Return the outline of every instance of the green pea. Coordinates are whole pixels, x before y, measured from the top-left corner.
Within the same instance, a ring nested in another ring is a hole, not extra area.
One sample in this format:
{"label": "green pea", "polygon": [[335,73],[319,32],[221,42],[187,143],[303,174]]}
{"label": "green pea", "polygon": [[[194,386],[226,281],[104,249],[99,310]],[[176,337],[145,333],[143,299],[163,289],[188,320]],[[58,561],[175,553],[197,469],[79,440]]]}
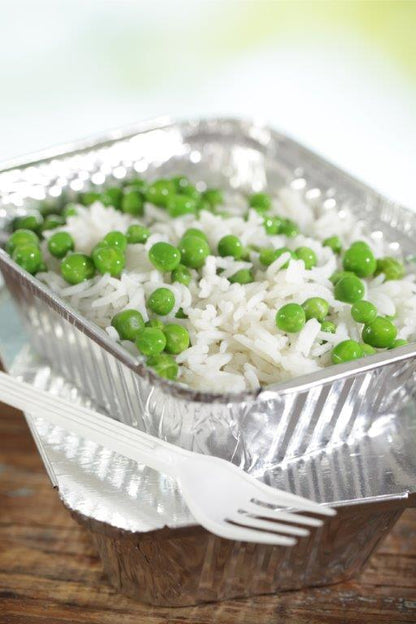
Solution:
{"label": "green pea", "polygon": [[370,345],[364,343],[360,343],[361,348],[363,352],[363,355],[366,356],[372,355],[376,353],[376,349]]}
{"label": "green pea", "polygon": [[133,178],[133,179],[126,181],[125,192],[130,192],[131,190],[135,190],[135,191],[140,193],[143,197],[145,196],[148,186],[147,182],[144,180],[140,178]]}
{"label": "green pea", "polygon": [[276,325],[281,330],[288,333],[298,333],[304,327],[306,320],[305,312],[301,305],[294,303],[290,303],[281,307],[276,314]]}
{"label": "green pea", "polygon": [[241,258],[244,252],[243,246],[240,240],[237,236],[231,235],[227,235],[222,237],[218,243],[218,252],[220,256],[225,257],[229,256],[233,257],[237,260]]}
{"label": "green pea", "polygon": [[347,271],[352,271],[359,277],[368,277],[374,273],[377,265],[376,260],[368,244],[362,241],[356,241],[345,252],[343,260],[343,268]]}
{"label": "green pea", "polygon": [[404,339],[396,339],[393,344],[389,348],[391,349],[407,345],[408,343],[408,341]]}
{"label": "green pea", "polygon": [[186,176],[180,175],[171,178],[171,181],[174,185],[176,194],[177,193],[182,193],[187,187],[191,186],[191,184],[189,180]]}
{"label": "green pea", "polygon": [[68,203],[63,210],[63,215],[66,221],[69,217],[75,216],[78,214],[77,205],[74,203]]}
{"label": "green pea", "polygon": [[200,199],[198,203],[198,212],[205,211],[212,212],[213,214],[217,214],[215,207],[211,207],[209,203],[203,199]]}
{"label": "green pea", "polygon": [[171,180],[163,179],[159,179],[150,184],[147,189],[146,194],[146,199],[150,202],[157,206],[162,207],[166,207],[168,201],[170,197],[174,195],[176,191],[175,183]]}
{"label": "green pea", "polygon": [[65,224],[65,219],[63,216],[54,214],[49,214],[45,219],[43,225],[42,223],[41,232],[45,231],[55,229]]}
{"label": "green pea", "polygon": [[129,226],[126,233],[127,243],[130,244],[144,244],[150,236],[150,230],[142,225],[134,224]]}
{"label": "green pea", "polygon": [[162,354],[149,357],[146,362],[148,366],[154,370],[159,376],[168,380],[174,380],[177,378],[179,370],[178,364],[175,361],[170,355],[162,353]]}
{"label": "green pea", "polygon": [[281,224],[280,227],[280,231],[279,233],[284,235],[288,237],[289,238],[293,238],[299,234],[299,229],[296,223],[289,219],[284,219]]}
{"label": "green pea", "polygon": [[274,216],[276,217],[265,217],[263,223],[265,230],[268,235],[275,235],[279,233],[280,233],[280,229],[282,225],[282,219],[279,217]]}
{"label": "green pea", "polygon": [[146,327],[141,331],[139,332],[135,339],[135,343],[140,352],[144,355],[149,356],[157,355],[163,351],[166,345],[166,339],[162,330],[155,327]]}
{"label": "green pea", "polygon": [[305,247],[300,247],[295,250],[295,254],[298,259],[303,260],[305,267],[305,269],[309,270],[314,267],[317,263],[317,258],[315,252],[311,248],[304,246]]}
{"label": "green pea", "polygon": [[190,184],[187,185],[189,186],[187,186],[181,190],[181,193],[189,198],[194,200],[198,205],[201,200],[201,194],[194,185]]}
{"label": "green pea", "polygon": [[188,315],[184,312],[182,307],[180,307],[175,315],[175,318],[182,319],[187,319],[188,317]]}
{"label": "green pea", "polygon": [[10,236],[6,244],[6,251],[11,255],[14,250],[19,246],[32,245],[39,246],[39,241],[38,237],[34,231],[25,229],[18,229],[12,234]]}
{"label": "green pea", "polygon": [[328,302],[324,299],[319,297],[313,297],[307,299],[302,305],[305,312],[306,320],[313,318],[316,318],[319,322],[323,321],[328,314],[329,310],[329,306]]}
{"label": "green pea", "polygon": [[162,287],[153,291],[147,300],[147,304],[150,310],[159,315],[165,316],[171,312],[175,304],[175,297],[172,291],[167,288]]}
{"label": "green pea", "polygon": [[377,307],[370,302],[363,300],[354,303],[351,308],[351,315],[353,319],[357,322],[362,323],[370,323],[376,318],[377,314]]}
{"label": "green pea", "polygon": [[101,193],[100,193],[96,191],[88,191],[81,194],[80,193],[79,199],[78,197],[80,203],[85,206],[89,206],[95,202],[101,200]]}
{"label": "green pea", "polygon": [[145,327],[144,321],[142,315],[139,311],[132,309],[126,309],[116,314],[112,319],[111,324],[117,331],[121,340],[128,340],[134,342],[138,335]]}
{"label": "green pea", "polygon": [[185,195],[175,194],[177,195],[172,195],[167,199],[166,206],[168,212],[171,217],[174,218],[189,214],[196,214],[198,206],[198,202],[194,199]]}
{"label": "green pea", "polygon": [[393,280],[398,280],[402,279],[405,275],[405,268],[402,262],[392,257],[385,257],[377,260],[376,275],[383,273],[386,281]]}
{"label": "green pea", "polygon": [[181,251],[169,243],[163,242],[158,242],[152,246],[149,252],[149,258],[152,263],[158,270],[166,272],[167,271],[172,271],[179,266],[181,259]]}
{"label": "green pea", "polygon": [[95,245],[91,252],[91,257],[93,256],[94,252],[100,249],[106,248],[110,248],[109,247],[108,243],[104,240],[101,240]]}
{"label": "green pea", "polygon": [[323,246],[330,247],[335,254],[339,254],[342,250],[342,244],[341,239],[337,236],[333,236],[326,238],[323,242]]}
{"label": "green pea", "polygon": [[246,284],[254,282],[254,278],[252,272],[248,269],[241,269],[227,279],[232,283]]}
{"label": "green pea", "polygon": [[43,217],[39,214],[33,214],[14,218],[12,226],[14,231],[19,229],[23,229],[30,230],[36,232],[41,232],[41,227],[43,223]]}
{"label": "green pea", "polygon": [[322,322],[321,323],[321,331],[334,334],[336,333],[336,324],[330,321],[324,321]]}
{"label": "green pea", "polygon": [[164,328],[164,323],[159,319],[151,319],[145,323],[146,328],[147,327],[151,327],[163,330]]}
{"label": "green pea", "polygon": [[125,256],[122,250],[116,247],[97,245],[92,254],[92,258],[97,271],[102,274],[108,273],[113,277],[119,277],[125,266]]}
{"label": "green pea", "polygon": [[123,192],[121,188],[117,187],[110,187],[103,191],[100,196],[100,200],[104,206],[108,207],[112,207],[118,210],[121,210],[121,205],[123,197]]}
{"label": "green pea", "polygon": [[348,275],[343,277],[336,282],[334,292],[337,300],[349,303],[354,303],[359,300],[363,298],[365,290],[364,284],[357,276],[353,275]]}
{"label": "green pea", "polygon": [[188,267],[198,269],[203,266],[207,257],[210,253],[210,249],[207,242],[199,237],[195,236],[187,236],[182,239],[179,245],[179,249],[181,256],[181,260],[184,265]]}
{"label": "green pea", "polygon": [[123,252],[127,249],[127,238],[122,232],[114,230],[109,232],[105,235],[104,240],[108,245],[108,246],[116,248]]}
{"label": "green pea", "polygon": [[187,267],[181,264],[179,264],[177,268],[172,271],[171,276],[172,283],[174,282],[178,282],[188,286],[191,281],[192,277],[191,273]]}
{"label": "green pea", "polygon": [[249,201],[249,205],[256,210],[261,213],[266,212],[271,209],[272,203],[271,198],[268,194],[264,193],[255,193],[250,196]]}
{"label": "green pea", "polygon": [[74,285],[92,278],[95,274],[95,268],[93,260],[88,255],[76,252],[67,255],[61,262],[61,273],[64,279],[69,283]]}
{"label": "green pea", "polygon": [[276,250],[274,249],[268,248],[264,248],[260,250],[259,256],[259,260],[262,265],[267,266],[271,265],[274,261],[276,258],[276,254],[275,256]]}
{"label": "green pea", "polygon": [[12,259],[21,267],[28,272],[32,274],[36,273],[40,266],[42,261],[42,257],[41,252],[38,245],[28,243],[23,245],[17,246],[12,253]]}
{"label": "green pea", "polygon": [[[65,224],[65,219],[63,215],[55,213],[50,213],[44,217],[44,220],[40,230],[44,231],[54,229]],[[55,208],[56,210],[56,205]]]}
{"label": "green pea", "polygon": [[210,208],[214,208],[220,205],[224,204],[224,197],[222,191],[217,189],[211,188],[202,193],[202,197],[203,201],[207,203]]}
{"label": "green pea", "polygon": [[42,201],[38,204],[38,209],[43,218],[44,218],[50,215],[54,215],[56,213],[57,207],[57,200],[55,199],[46,199]]}
{"label": "green pea", "polygon": [[365,343],[377,348],[389,348],[394,344],[397,334],[397,329],[393,323],[390,320],[380,316],[377,316],[372,322],[365,325],[362,332],[362,338]]}
{"label": "green pea", "polygon": [[349,276],[355,276],[355,274],[351,272],[347,271],[335,271],[330,278],[330,280],[334,285],[344,277]]}
{"label": "green pea", "polygon": [[47,244],[49,252],[54,256],[58,258],[62,258],[69,252],[74,250],[74,241],[71,235],[68,232],[62,231],[54,234],[49,238]]}
{"label": "green pea", "polygon": [[121,201],[121,208],[122,212],[136,216],[143,216],[144,212],[144,200],[142,195],[140,191],[134,190],[130,190],[126,193],[126,189]]}
{"label": "green pea", "polygon": [[357,342],[353,340],[346,340],[339,343],[333,348],[331,356],[333,364],[337,364],[361,358],[363,354],[362,346]]}
{"label": "green pea", "polygon": [[165,349],[167,353],[174,354],[178,354],[185,350],[189,347],[190,341],[189,333],[185,328],[180,325],[176,324],[169,324],[164,327],[164,332],[166,339],[166,345]]}
{"label": "green pea", "polygon": [[285,269],[288,267],[291,258],[295,258],[296,257],[293,251],[292,251],[286,247],[281,247],[283,248],[275,249],[265,248],[260,251],[259,258],[260,263],[266,266],[270,265],[281,256],[285,253],[289,253],[290,257],[288,261],[280,268]]}
{"label": "green pea", "polygon": [[207,242],[208,242],[208,239],[206,235],[201,229],[195,228],[190,228],[185,231],[185,232],[182,238],[184,238],[188,236],[195,236],[201,238]]}

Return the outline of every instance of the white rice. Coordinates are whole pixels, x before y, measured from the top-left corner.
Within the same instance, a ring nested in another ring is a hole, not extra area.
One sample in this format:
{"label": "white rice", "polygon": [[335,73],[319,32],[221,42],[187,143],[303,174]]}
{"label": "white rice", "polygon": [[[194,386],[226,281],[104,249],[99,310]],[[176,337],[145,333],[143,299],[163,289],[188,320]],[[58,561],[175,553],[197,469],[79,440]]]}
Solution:
{"label": "white rice", "polygon": [[[146,216],[139,221],[153,231],[146,244],[128,245],[126,267],[120,279],[99,275],[78,285],[69,286],[59,274],[59,262],[50,256],[44,243],[44,254],[50,271],[37,275],[41,280],[89,319],[105,329],[110,337],[117,339],[117,333],[111,326],[111,320],[115,313],[128,308],[138,309],[145,320],[149,319],[145,302],[151,291],[161,286],[170,288],[175,296],[175,307],[163,321],[180,323],[189,330],[192,345],[177,357],[180,368],[179,381],[198,389],[231,392],[253,389],[319,369],[330,364],[330,353],[334,345],[348,338],[360,339],[361,326],[351,319],[350,305],[334,299],[333,287],[329,279],[333,272],[340,268],[340,258],[320,242],[327,237],[338,234],[345,248],[356,239],[367,241],[377,258],[388,254],[382,241],[369,238],[361,222],[347,209],[326,208],[321,202],[305,202],[301,194],[289,188],[283,188],[275,200],[271,213],[294,219],[303,233],[290,240],[280,235],[270,236],[265,233],[261,217],[252,209],[247,220],[242,217],[241,201],[232,202],[225,209],[235,216],[225,219],[203,210],[197,219],[191,215],[176,219],[167,219],[165,211],[153,206],[146,206]],[[195,270],[189,287],[177,283],[171,284],[169,274],[160,274],[148,260],[148,251],[154,243],[163,240],[176,245],[184,232],[189,226],[204,230],[212,249],[216,250],[219,239],[226,234],[238,235],[245,245],[288,247],[293,250],[300,246],[309,246],[315,251],[318,261],[317,266],[306,271],[303,261],[291,259],[287,268],[281,269],[290,257],[283,255],[267,268],[260,265],[257,252],[251,252],[250,261],[236,261],[232,258],[208,257],[200,275]],[[383,275],[366,280],[366,299],[374,303],[380,314],[394,315],[399,338],[414,339],[416,332],[416,287],[413,274],[403,280],[383,282]],[[69,217],[63,229],[71,233],[76,243],[76,250],[87,253],[111,230],[124,230],[137,219],[96,202],[88,208],[78,206],[78,215]],[[290,302],[303,303],[308,297],[324,297],[330,304],[330,319],[337,325],[336,334],[324,333],[315,319],[309,320],[299,334],[286,334],[276,329],[275,312],[283,305]],[[226,279],[242,268],[251,268],[256,280],[248,285],[232,284]],[[174,319],[179,307],[188,315],[187,319]],[[128,351],[139,354],[131,342]]]}

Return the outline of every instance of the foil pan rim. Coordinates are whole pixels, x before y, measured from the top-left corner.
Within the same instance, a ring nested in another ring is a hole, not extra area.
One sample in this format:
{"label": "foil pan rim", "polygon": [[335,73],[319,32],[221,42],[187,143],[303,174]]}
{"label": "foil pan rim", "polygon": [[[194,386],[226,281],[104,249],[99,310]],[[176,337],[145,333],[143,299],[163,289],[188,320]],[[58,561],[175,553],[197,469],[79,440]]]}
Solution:
{"label": "foil pan rim", "polygon": [[162,115],[126,125],[119,126],[102,132],[98,132],[86,137],[63,143],[8,159],[0,161],[0,174],[16,169],[25,168],[48,162],[54,159],[71,155],[131,138],[139,134],[154,130],[180,127],[197,128],[201,126],[212,124],[234,126],[236,130],[248,134],[248,131],[267,131],[276,142],[283,142],[290,143],[295,149],[299,150],[316,164],[320,164],[330,168],[334,174],[341,176],[366,192],[373,198],[399,210],[404,211],[414,217],[416,213],[412,209],[387,197],[373,188],[358,177],[349,173],[340,167],[304,145],[288,134],[280,132],[272,127],[265,121],[260,121],[250,117],[235,117],[229,116],[184,118],[167,115]]}

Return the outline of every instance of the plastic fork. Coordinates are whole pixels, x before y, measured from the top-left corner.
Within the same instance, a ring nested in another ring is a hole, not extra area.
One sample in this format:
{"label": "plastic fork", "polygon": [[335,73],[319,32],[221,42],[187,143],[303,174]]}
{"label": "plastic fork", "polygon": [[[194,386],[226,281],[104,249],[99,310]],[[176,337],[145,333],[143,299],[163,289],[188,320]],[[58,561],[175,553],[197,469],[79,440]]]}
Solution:
{"label": "plastic fork", "polygon": [[185,450],[90,409],[77,405],[38,389],[0,371],[0,400],[14,407],[42,417],[54,424],[99,444],[126,457],[175,478],[185,501],[195,520],[209,531],[221,537],[233,540],[285,546],[293,546],[297,538],[309,535],[308,527],[320,527],[323,523],[322,519],[300,513],[305,512],[325,516],[333,516],[336,512],[331,508],[287,492],[270,487],[257,480],[226,460]]}

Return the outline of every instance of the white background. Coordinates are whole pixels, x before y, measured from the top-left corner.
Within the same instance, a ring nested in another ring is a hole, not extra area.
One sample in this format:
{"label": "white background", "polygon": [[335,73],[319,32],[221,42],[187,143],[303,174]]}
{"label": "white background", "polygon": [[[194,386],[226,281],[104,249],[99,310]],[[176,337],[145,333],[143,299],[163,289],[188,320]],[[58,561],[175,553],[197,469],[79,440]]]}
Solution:
{"label": "white background", "polygon": [[416,197],[414,191],[416,155],[416,93],[414,85],[389,56],[361,34],[337,28],[332,32],[322,31],[276,37],[266,36],[254,45],[228,50],[224,48],[224,32],[232,28],[232,11],[238,11],[238,1],[225,13],[225,2],[189,0],[159,2],[78,0],[1,1],[0,35],[1,90],[0,95],[0,161],[143,119],[168,114],[183,118],[217,114],[258,118],[287,133],[370,184],[394,200],[416,208]]}

